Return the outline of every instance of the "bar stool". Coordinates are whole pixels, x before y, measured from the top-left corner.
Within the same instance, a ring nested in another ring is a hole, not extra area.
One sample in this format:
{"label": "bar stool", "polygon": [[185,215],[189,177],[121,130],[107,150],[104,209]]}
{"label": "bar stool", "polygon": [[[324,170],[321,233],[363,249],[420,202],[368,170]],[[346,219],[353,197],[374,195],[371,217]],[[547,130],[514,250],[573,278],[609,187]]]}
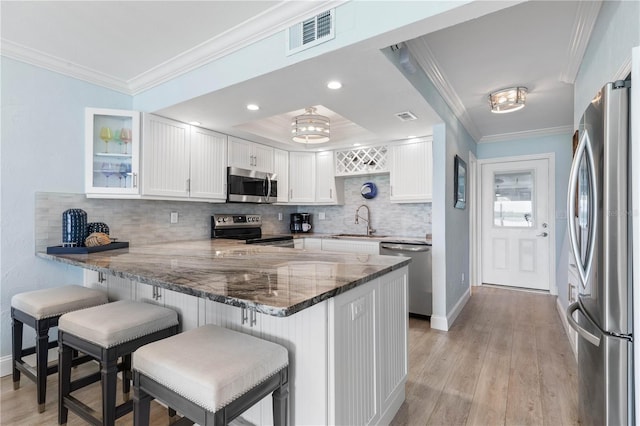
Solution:
{"label": "bar stool", "polygon": [[[58,418],[59,424],[66,424],[69,410],[73,412],[91,424],[114,425],[116,419],[132,411],[133,406],[132,401],[128,399],[131,375],[131,354],[141,346],[173,335],[178,332],[178,317],[174,310],[151,304],[124,300],[65,314],[60,317],[58,329],[59,353],[59,387]],[[101,368],[99,376],[87,376],[71,381],[72,350],[81,351],[99,362]],[[94,416],[94,410],[76,398],[70,393],[101,379],[102,395],[102,420]],[[116,406],[116,395],[117,373],[119,369],[123,372],[123,392],[125,403]],[[122,363],[118,365],[118,358],[122,358]]]}
{"label": "bar stool", "polygon": [[273,397],[273,420],[275,425],[288,425],[288,354],[286,349],[280,345],[213,325],[206,325],[142,347],[136,351],[133,359],[134,381],[134,426],[149,426],[150,401],[155,398],[184,415],[182,422],[186,419],[204,426],[227,424],[271,392]]}
{"label": "bar stool", "polygon": [[[47,376],[58,371],[58,364],[48,366],[48,350],[58,345],[57,339],[49,342],[49,330],[53,327],[57,327],[60,316],[68,312],[107,303],[107,294],[101,291],[75,285],[24,292],[13,296],[11,300],[12,335],[12,359],[13,387],[15,391],[20,385],[21,373],[36,383],[37,391],[38,412],[42,413],[45,409]],[[36,333],[36,343],[34,347],[23,348],[23,328],[25,324],[33,328]],[[36,365],[35,369],[24,361],[23,357],[36,353]],[[75,365],[88,360],[87,356],[73,360]]]}

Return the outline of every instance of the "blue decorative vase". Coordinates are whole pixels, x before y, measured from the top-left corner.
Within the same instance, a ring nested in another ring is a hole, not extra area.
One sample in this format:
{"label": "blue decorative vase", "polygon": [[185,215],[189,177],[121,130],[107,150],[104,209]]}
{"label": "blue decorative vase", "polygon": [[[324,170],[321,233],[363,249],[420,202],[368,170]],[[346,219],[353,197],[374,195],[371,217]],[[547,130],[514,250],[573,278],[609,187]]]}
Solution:
{"label": "blue decorative vase", "polygon": [[70,209],[63,212],[62,217],[62,242],[63,246],[75,246],[79,247],[84,246],[84,242],[87,236],[87,213],[81,209]]}
{"label": "blue decorative vase", "polygon": [[87,236],[95,232],[102,233],[109,235],[109,228],[107,224],[106,223],[98,222],[87,223]]}

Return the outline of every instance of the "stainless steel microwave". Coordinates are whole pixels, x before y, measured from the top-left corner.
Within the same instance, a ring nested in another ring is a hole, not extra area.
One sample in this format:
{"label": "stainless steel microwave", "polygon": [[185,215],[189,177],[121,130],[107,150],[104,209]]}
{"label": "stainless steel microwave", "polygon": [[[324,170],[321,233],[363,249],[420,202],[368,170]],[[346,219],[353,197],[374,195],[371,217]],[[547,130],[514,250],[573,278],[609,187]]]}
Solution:
{"label": "stainless steel microwave", "polygon": [[228,167],[227,180],[227,202],[234,202],[259,203],[274,203],[277,199],[277,180],[275,174],[256,171],[233,167]]}

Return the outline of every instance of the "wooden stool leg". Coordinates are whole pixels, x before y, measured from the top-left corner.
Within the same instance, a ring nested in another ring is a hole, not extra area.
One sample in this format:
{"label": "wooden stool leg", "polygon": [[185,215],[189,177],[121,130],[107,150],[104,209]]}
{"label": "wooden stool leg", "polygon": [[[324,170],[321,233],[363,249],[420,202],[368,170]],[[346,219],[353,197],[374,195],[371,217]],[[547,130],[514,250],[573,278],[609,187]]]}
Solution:
{"label": "wooden stool leg", "polygon": [[61,426],[67,423],[68,413],[68,409],[64,402],[65,398],[69,396],[70,392],[71,373],[72,363],[72,351],[70,347],[63,344],[63,333],[59,332],[58,342],[59,340],[58,369],[59,373],[58,412],[58,422]]}
{"label": "wooden stool leg", "polygon": [[47,377],[48,351],[49,332],[48,319],[37,320],[35,325],[37,334],[36,343],[36,360],[37,382],[37,392],[38,412],[40,413],[44,412],[45,408]]}
{"label": "wooden stool leg", "polygon": [[123,356],[123,367],[122,374],[123,382],[122,386],[123,392],[123,401],[125,402],[129,400],[130,396],[130,388],[132,376],[131,370],[132,358],[131,354],[126,354],[128,355]]}
{"label": "wooden stool leg", "polygon": [[13,386],[14,390],[19,389],[21,373],[16,367],[17,362],[21,362],[22,358],[23,334],[23,323],[15,318],[12,318],[12,372]]}
{"label": "wooden stool leg", "polygon": [[273,415],[274,426],[288,426],[288,401],[289,397],[288,382],[288,369],[285,368],[280,374],[281,376],[281,386],[272,393]]}
{"label": "wooden stool leg", "polygon": [[149,426],[150,418],[150,403],[152,399],[147,393],[140,389],[138,385],[139,381],[139,374],[137,371],[134,375],[133,407],[134,425],[139,426]]}
{"label": "wooden stool leg", "polygon": [[116,413],[115,411],[116,403],[117,373],[117,357],[115,356],[115,352],[105,348],[102,363],[101,372],[102,394],[102,403],[103,425],[106,426],[114,426]]}

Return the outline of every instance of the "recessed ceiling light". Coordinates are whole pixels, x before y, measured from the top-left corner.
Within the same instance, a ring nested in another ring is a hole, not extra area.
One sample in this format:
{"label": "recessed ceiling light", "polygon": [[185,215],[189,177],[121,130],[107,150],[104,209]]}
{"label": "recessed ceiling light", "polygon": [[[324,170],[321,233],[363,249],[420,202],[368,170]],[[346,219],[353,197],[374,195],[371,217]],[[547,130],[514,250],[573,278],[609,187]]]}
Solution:
{"label": "recessed ceiling light", "polygon": [[189,124],[192,125],[198,126],[201,125],[201,122],[197,121],[190,121]]}
{"label": "recessed ceiling light", "polygon": [[259,110],[261,108],[258,105],[254,104],[248,104],[246,107],[248,110],[255,111]]}
{"label": "recessed ceiling light", "polygon": [[338,81],[329,81],[327,85],[328,88],[334,90],[340,89],[342,86],[342,84]]}
{"label": "recessed ceiling light", "polygon": [[416,138],[416,136],[414,135],[410,135],[406,137],[409,139]]}
{"label": "recessed ceiling light", "polygon": [[359,143],[355,143],[352,145],[356,147],[362,145]]}

